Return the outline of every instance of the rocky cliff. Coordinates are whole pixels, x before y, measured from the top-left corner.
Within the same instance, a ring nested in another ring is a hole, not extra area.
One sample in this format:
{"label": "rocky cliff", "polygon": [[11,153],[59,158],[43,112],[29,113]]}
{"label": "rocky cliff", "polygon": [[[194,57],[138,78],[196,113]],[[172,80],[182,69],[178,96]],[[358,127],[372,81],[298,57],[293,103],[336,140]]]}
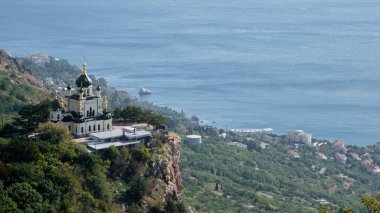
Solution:
{"label": "rocky cliff", "polygon": [[153,203],[165,203],[171,201],[178,203],[182,202],[181,201],[181,189],[182,191],[181,176],[179,166],[180,157],[181,139],[177,134],[173,133],[169,133],[166,137],[166,142],[155,155],[155,158],[152,162],[150,166],[150,172],[152,177],[154,177],[154,182],[152,185],[154,186],[151,190],[150,196],[145,199],[146,204]]}

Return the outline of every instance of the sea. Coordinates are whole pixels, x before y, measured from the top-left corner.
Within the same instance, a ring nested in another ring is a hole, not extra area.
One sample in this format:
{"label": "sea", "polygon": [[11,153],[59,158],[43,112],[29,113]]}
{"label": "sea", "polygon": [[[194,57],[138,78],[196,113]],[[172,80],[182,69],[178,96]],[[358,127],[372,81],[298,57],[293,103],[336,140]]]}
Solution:
{"label": "sea", "polygon": [[187,116],[196,115],[206,124],[224,128],[273,128],[275,134],[286,134],[288,130],[302,129],[313,134],[315,138],[333,140],[340,139],[349,144],[364,146],[380,141],[380,1],[374,0],[193,0],[68,0],[62,1],[40,0],[26,1],[0,0],[0,47],[18,57],[31,53],[42,52],[68,61],[80,67],[85,57],[89,73],[107,79],[112,86],[127,90],[137,97],[139,88],[144,87],[151,90],[152,94],[141,99],[184,112]]}

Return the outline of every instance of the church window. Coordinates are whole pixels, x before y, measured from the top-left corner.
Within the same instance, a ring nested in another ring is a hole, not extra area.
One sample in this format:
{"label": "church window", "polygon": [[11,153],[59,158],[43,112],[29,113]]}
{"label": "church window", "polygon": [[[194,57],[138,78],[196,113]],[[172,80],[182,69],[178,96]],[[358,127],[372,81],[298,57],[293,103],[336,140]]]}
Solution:
{"label": "church window", "polygon": [[75,131],[77,134],[77,127],[75,127]]}
{"label": "church window", "polygon": [[69,131],[71,131],[71,126],[68,126]]}
{"label": "church window", "polygon": [[92,115],[95,116],[95,110],[93,109]]}
{"label": "church window", "polygon": [[92,116],[92,108],[91,106],[89,112],[90,116]]}
{"label": "church window", "polygon": [[96,127],[97,126],[93,125],[93,131],[96,131]]}
{"label": "church window", "polygon": [[81,127],[81,133],[83,133],[84,129],[85,128]]}
{"label": "church window", "polygon": [[108,131],[110,127],[108,123],[107,126]]}
{"label": "church window", "polygon": [[91,126],[89,126],[89,131],[91,131]]}
{"label": "church window", "polygon": [[87,109],[87,117],[89,117],[89,111]]}
{"label": "church window", "polygon": [[98,129],[100,132],[100,124],[98,124]]}
{"label": "church window", "polygon": [[58,121],[60,119],[60,115],[58,113],[57,117]]}

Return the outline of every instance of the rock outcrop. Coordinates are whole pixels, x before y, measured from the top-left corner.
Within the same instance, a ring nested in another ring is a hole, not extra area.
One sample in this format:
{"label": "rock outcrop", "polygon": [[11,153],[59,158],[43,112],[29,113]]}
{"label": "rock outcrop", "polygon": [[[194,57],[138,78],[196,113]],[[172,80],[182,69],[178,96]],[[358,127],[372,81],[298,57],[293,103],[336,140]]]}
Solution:
{"label": "rock outcrop", "polygon": [[180,156],[181,138],[177,135],[173,133],[169,133],[166,137],[167,142],[162,147],[163,152],[157,156],[150,166],[150,171],[151,175],[155,178],[154,189],[150,191],[152,191],[151,201],[154,200],[154,202],[160,201],[161,202],[174,201],[179,202],[181,201],[180,197],[182,188],[181,180],[181,176],[179,166]]}

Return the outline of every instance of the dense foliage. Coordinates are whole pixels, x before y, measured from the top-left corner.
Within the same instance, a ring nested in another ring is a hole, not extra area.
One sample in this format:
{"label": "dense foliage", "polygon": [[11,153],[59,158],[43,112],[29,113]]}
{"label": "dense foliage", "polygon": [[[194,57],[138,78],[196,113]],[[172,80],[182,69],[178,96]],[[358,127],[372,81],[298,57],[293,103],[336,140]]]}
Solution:
{"label": "dense foliage", "polygon": [[[7,209],[6,212],[12,211],[19,212],[92,212],[96,209],[104,211],[112,211],[112,198],[105,175],[106,165],[97,157],[89,153],[81,146],[70,141],[71,137],[65,128],[52,124],[45,124],[40,131],[42,134],[46,134],[44,140],[33,140],[29,138],[20,137],[11,139],[0,139],[0,167],[1,171],[0,176],[1,187],[0,191],[1,205],[0,209]],[[51,132],[55,132],[54,137],[49,137]]]}
{"label": "dense foliage", "polygon": [[160,126],[164,126],[166,122],[165,118],[162,115],[154,113],[152,110],[148,110],[134,105],[128,105],[127,107],[122,109],[123,108],[118,107],[114,110],[113,114],[113,118],[117,121],[118,120],[123,120],[124,122],[128,121],[135,122],[145,122],[149,124],[153,125],[157,127]]}

